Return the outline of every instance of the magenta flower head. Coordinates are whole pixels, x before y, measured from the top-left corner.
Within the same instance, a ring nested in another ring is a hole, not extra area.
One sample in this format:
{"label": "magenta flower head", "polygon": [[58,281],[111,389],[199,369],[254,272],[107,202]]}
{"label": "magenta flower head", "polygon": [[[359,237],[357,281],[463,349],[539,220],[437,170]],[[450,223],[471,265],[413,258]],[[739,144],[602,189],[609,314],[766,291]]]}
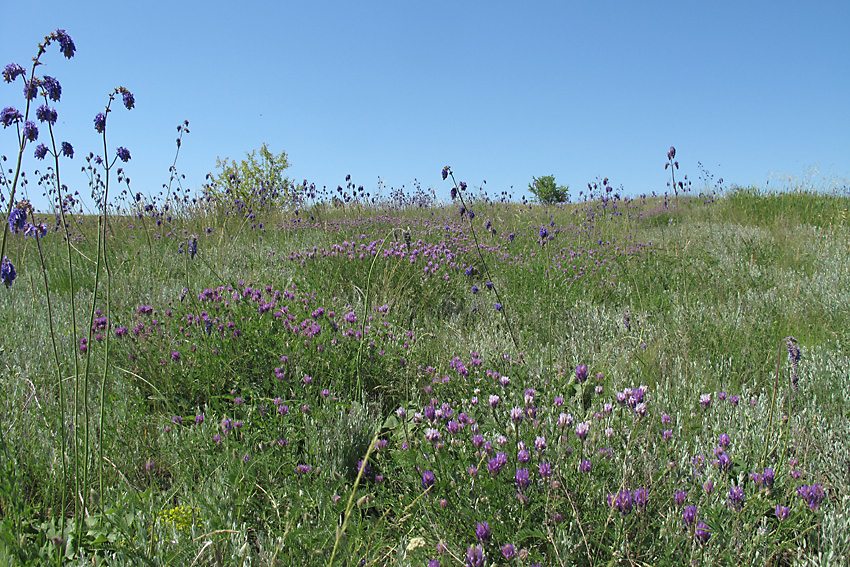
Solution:
{"label": "magenta flower head", "polygon": [[738,486],[732,486],[729,490],[728,500],[730,508],[735,510],[739,510],[743,507],[744,497],[744,492],[742,487]]}
{"label": "magenta flower head", "polygon": [[128,162],[131,158],[129,150],[123,147],[119,147],[116,152],[118,157],[124,162]]}
{"label": "magenta flower head", "polygon": [[423,471],[421,482],[423,489],[428,489],[435,484],[435,476],[433,472],[429,470]]}
{"label": "magenta flower head", "polygon": [[501,546],[501,551],[505,559],[509,561],[514,558],[516,554],[514,546],[509,543]]}
{"label": "magenta flower head", "polygon": [[589,432],[590,426],[588,422],[583,422],[576,425],[575,432],[579,439],[583,441],[587,438]]}
{"label": "magenta flower head", "polygon": [[10,83],[14,81],[19,76],[25,75],[26,72],[24,68],[19,65],[15,63],[7,64],[2,74],[5,82]]}
{"label": "magenta flower head", "polygon": [[469,546],[466,555],[466,567],[484,567],[486,559],[484,549],[479,545]]}
{"label": "magenta flower head", "polygon": [[64,56],[69,59],[73,57],[76,48],[72,38],[67,33],[64,29],[57,29],[51,36],[60,43],[60,48]]}
{"label": "magenta flower head", "polygon": [[775,509],[776,518],[782,521],[786,520],[790,514],[790,507],[783,506],[778,504]]}
{"label": "magenta flower head", "polygon": [[575,373],[578,382],[582,384],[587,380],[588,373],[586,365],[581,365],[576,368]]}
{"label": "magenta flower head", "polygon": [[692,525],[696,519],[697,515],[697,506],[686,506],[683,510],[683,520],[686,525]]}
{"label": "magenta flower head", "polygon": [[487,522],[478,522],[476,528],[476,536],[479,542],[485,544],[489,543],[491,539],[491,535],[489,525]]}
{"label": "magenta flower head", "polygon": [[530,483],[530,475],[528,469],[516,469],[515,481],[517,486],[521,491],[526,489]]}
{"label": "magenta flower head", "polygon": [[94,119],[94,124],[96,132],[103,133],[106,125],[106,117],[104,113],[98,113]]}

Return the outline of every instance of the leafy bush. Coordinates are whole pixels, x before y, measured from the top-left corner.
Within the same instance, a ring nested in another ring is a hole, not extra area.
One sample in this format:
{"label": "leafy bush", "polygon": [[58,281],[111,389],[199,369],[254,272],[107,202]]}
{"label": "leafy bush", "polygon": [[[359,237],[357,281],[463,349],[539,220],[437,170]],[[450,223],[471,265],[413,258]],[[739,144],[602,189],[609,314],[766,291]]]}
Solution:
{"label": "leafy bush", "polygon": [[260,149],[246,153],[246,158],[238,163],[227,158],[216,160],[216,167],[222,171],[216,176],[212,177],[212,182],[205,188],[208,198],[217,202],[221,202],[256,211],[272,209],[281,206],[283,202],[291,193],[290,180],[282,174],[290,166],[286,152],[276,155],[270,151],[267,144],[263,143]]}
{"label": "leafy bush", "polygon": [[537,178],[533,177],[533,182],[529,184],[529,189],[542,204],[551,204],[567,202],[569,198],[568,193],[569,186],[556,186],[554,175],[548,175]]}

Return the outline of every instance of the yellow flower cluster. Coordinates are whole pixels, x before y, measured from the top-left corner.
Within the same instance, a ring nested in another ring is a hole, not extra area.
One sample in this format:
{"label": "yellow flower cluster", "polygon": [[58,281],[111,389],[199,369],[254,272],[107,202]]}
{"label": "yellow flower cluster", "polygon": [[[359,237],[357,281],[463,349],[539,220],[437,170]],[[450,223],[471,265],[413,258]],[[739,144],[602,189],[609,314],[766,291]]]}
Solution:
{"label": "yellow flower cluster", "polygon": [[160,513],[159,518],[166,526],[173,526],[176,531],[188,534],[191,532],[192,527],[201,528],[201,520],[198,509],[186,505],[182,505],[167,510]]}

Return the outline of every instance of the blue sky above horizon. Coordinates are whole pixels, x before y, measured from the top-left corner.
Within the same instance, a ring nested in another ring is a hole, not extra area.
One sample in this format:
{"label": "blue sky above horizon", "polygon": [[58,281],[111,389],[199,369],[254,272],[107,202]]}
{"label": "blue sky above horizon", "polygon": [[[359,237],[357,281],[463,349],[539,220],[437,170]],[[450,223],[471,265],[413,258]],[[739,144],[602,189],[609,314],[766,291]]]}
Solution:
{"label": "blue sky above horizon", "polygon": [[[447,198],[449,185],[439,179],[442,166],[451,165],[458,179],[495,193],[524,193],[533,176],[553,174],[559,184],[570,185],[573,198],[589,181],[606,176],[629,195],[665,191],[669,175],[663,170],[669,145],[676,146],[682,171],[701,189],[699,162],[725,184],[781,187],[802,182],[821,188],[850,181],[850,34],[850,2],[734,2],[696,3],[566,2],[434,2],[186,2],[109,3],[98,0],[79,5],[49,0],[37,3],[17,2],[4,7],[4,32],[0,38],[0,65],[16,62],[27,68],[43,35],[63,27],[76,42],[77,55],[68,61],[51,45],[39,73],[55,76],[64,87],[56,130],[58,139],[72,142],[77,154],[72,162],[63,161],[63,179],[70,187],[88,195],[87,179],[79,173],[87,153],[102,147],[92,122],[114,87],[123,85],[135,94],[136,108],[129,112],[117,104],[108,121],[109,153],[124,145],[133,156],[125,167],[135,191],[156,194],[167,180],[175,152],[176,125],[190,121],[177,166],[189,188],[199,188],[219,157],[237,159],[266,142],[273,152],[287,151],[290,177],[332,187],[345,184],[345,174],[374,193],[381,178],[387,187],[411,187],[415,179]],[[23,107],[22,84],[0,83],[0,106]],[[30,199],[41,200],[32,170],[47,166],[32,159],[33,143],[25,150]],[[18,152],[13,129],[0,130],[0,153],[12,159]]]}

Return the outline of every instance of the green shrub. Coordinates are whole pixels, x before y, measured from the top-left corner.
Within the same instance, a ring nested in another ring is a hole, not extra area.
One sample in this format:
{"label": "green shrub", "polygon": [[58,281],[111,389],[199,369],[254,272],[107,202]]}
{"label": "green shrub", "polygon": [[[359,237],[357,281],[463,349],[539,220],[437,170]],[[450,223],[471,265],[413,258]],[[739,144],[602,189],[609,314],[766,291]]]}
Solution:
{"label": "green shrub", "polygon": [[276,155],[270,151],[267,144],[263,143],[260,149],[246,153],[246,159],[239,162],[217,158],[216,167],[221,170],[206,189],[207,195],[217,202],[221,202],[256,211],[280,207],[291,194],[290,180],[282,174],[290,166],[286,152]]}
{"label": "green shrub", "polygon": [[529,184],[529,189],[542,204],[551,204],[568,202],[568,192],[569,186],[556,186],[554,175],[548,175],[533,178],[533,182]]}

